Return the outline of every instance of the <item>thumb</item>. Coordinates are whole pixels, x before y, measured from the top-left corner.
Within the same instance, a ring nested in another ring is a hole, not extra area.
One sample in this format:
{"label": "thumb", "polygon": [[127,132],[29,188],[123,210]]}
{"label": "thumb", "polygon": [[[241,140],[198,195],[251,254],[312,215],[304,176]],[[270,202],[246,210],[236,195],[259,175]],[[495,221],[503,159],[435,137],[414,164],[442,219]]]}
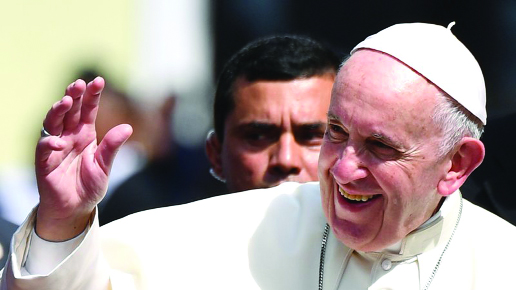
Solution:
{"label": "thumb", "polygon": [[112,164],[118,151],[123,144],[128,140],[131,135],[133,131],[132,127],[127,124],[123,124],[116,126],[108,131],[100,143],[96,151],[95,156],[97,162],[102,169],[108,175],[112,165]]}

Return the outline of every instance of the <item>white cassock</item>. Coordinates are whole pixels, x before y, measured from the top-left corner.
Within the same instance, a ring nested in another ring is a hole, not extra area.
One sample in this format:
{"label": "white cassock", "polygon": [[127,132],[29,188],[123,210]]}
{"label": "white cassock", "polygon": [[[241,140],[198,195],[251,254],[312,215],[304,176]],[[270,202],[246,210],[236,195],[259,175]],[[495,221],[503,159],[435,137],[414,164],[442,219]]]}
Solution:
{"label": "white cassock", "polygon": [[184,205],[151,210],[135,214],[109,224],[99,229],[97,217],[93,215],[91,228],[79,238],[63,243],[51,243],[43,241],[33,234],[34,212],[18,231],[11,246],[12,255],[3,273],[0,289],[50,289],[55,290],[86,289],[154,289],[278,289],[317,290],[321,273],[324,289],[426,289],[428,283],[430,289],[516,289],[513,276],[516,272],[515,260],[516,228],[498,217],[462,199],[459,191],[446,199],[438,213],[400,242],[380,252],[368,253],[354,251],[337,241],[330,229],[325,252],[324,271],[320,273],[321,245],[326,221],[322,212],[318,183],[299,184],[287,182],[277,187],[221,196]]}

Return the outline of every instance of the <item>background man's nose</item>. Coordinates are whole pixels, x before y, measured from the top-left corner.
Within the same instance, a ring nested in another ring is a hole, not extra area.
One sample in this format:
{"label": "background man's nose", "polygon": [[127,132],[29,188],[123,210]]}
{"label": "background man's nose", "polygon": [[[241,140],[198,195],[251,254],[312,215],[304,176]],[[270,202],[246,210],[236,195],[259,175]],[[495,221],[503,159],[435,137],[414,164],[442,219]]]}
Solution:
{"label": "background man's nose", "polygon": [[275,146],[272,150],[269,166],[279,173],[287,175],[295,175],[300,173],[301,169],[301,155],[300,146],[292,135],[288,134],[283,134],[278,141],[274,146]]}

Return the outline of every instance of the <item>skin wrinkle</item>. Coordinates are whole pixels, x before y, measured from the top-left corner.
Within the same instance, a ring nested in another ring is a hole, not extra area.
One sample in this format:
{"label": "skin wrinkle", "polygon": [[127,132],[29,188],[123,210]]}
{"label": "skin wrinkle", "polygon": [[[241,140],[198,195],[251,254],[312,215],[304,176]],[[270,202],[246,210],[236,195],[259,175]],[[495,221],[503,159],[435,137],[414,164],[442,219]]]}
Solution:
{"label": "skin wrinkle", "polygon": [[293,181],[304,182],[317,180],[317,162],[323,133],[326,125],[325,114],[329,105],[329,99],[335,75],[332,73],[327,75],[296,79],[289,81],[256,81],[250,82],[243,78],[238,79],[234,86],[235,107],[228,116],[225,123],[224,144],[220,150],[220,159],[222,163],[220,175],[227,180],[227,185],[230,191],[239,191],[255,188],[262,188],[274,186],[285,181]]}
{"label": "skin wrinkle", "polygon": [[[321,190],[325,213],[334,231],[339,239],[352,248],[366,251],[382,249],[396,242],[429,218],[436,208],[441,197],[437,192],[437,185],[444,172],[445,166],[435,159],[436,146],[441,136],[431,123],[431,109],[436,105],[435,87],[429,86],[427,81],[399,62],[385,55],[368,51],[359,51],[352,56],[340,71],[333,91],[328,120],[332,124],[332,115],[337,116],[335,126],[342,127],[349,136],[346,142],[333,141],[325,136],[320,161],[320,170]],[[364,195],[381,194],[381,196],[371,201],[369,206],[356,211],[350,212],[340,206],[338,186],[355,195]],[[395,160],[387,160],[376,152],[390,152],[383,149],[377,149],[372,142],[374,133],[395,140],[403,150]],[[329,125],[327,130],[332,130]]]}

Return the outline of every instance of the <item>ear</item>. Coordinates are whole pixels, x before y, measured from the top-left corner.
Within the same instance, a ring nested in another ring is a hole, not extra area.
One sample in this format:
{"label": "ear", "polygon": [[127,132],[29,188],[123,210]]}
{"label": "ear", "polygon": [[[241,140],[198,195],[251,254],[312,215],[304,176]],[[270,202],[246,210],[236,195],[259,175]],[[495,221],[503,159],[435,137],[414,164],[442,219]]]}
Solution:
{"label": "ear", "polygon": [[460,142],[456,150],[451,157],[451,165],[443,179],[440,180],[437,188],[440,195],[447,196],[459,189],[473,171],[475,169],[480,165],[483,160],[485,153],[485,149],[483,144],[480,140],[469,137],[465,137]]}
{"label": "ear", "polygon": [[221,158],[222,150],[222,145],[214,131],[210,130],[207,135],[205,147],[208,159],[209,159],[213,173],[218,177],[222,179],[226,178],[223,175]]}

